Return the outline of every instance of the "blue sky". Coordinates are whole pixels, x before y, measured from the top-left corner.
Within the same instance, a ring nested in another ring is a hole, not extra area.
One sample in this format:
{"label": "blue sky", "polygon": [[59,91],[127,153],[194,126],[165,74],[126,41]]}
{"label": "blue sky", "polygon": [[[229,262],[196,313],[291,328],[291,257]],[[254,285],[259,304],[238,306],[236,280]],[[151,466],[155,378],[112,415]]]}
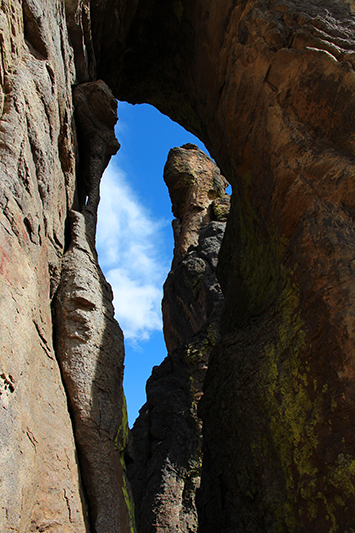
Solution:
{"label": "blue sky", "polygon": [[191,134],[149,105],[133,105],[119,102],[118,109],[119,120],[116,126],[116,135],[121,145],[119,152],[111,161],[102,179],[97,238],[97,246],[100,265],[113,288],[116,317],[125,335],[125,349],[126,353],[124,386],[127,400],[129,425],[132,426],[139,410],[146,401],[145,384],[154,365],[159,365],[166,355],[166,351],[162,331],[161,307],[162,287],[170,268],[173,250],[172,220],[171,205],[167,188],[163,180],[163,169],[170,149],[192,141],[205,151],[202,143]]}

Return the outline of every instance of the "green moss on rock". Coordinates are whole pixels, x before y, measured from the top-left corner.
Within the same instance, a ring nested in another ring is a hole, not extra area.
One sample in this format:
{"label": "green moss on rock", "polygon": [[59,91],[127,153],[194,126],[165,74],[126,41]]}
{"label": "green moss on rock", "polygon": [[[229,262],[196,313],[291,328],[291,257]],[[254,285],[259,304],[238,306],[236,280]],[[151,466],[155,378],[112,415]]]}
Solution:
{"label": "green moss on rock", "polygon": [[129,527],[131,533],[136,533],[135,518],[135,510],[133,496],[127,481],[126,472],[126,466],[124,456],[124,452],[127,447],[129,438],[129,431],[127,409],[126,399],[123,392],[122,413],[122,419],[115,438],[114,445],[115,448],[119,453],[120,462],[122,467],[122,478],[123,482],[122,487],[122,491],[126,506],[129,518]]}
{"label": "green moss on rock", "polygon": [[173,12],[178,19],[180,23],[183,17],[183,13],[184,9],[181,0],[175,0],[173,3]]}
{"label": "green moss on rock", "polygon": [[200,337],[192,343],[187,346],[185,352],[185,360],[188,365],[195,365],[201,361],[204,358],[208,357],[212,349],[216,344],[220,337],[219,329],[217,324],[211,323],[207,328],[205,332],[204,336]]}
{"label": "green moss on rock", "polygon": [[[272,314],[272,340],[260,345],[259,392],[260,409],[266,415],[263,423],[266,430],[266,436],[258,435],[259,427],[253,434],[250,445],[256,471],[272,463],[279,482],[271,490],[281,492],[270,497],[264,485],[264,505],[273,513],[277,533],[298,531],[307,524],[326,524],[325,533],[340,533],[344,526],[338,526],[355,495],[355,461],[351,455],[340,453],[335,461],[325,465],[319,462],[318,450],[325,427],[331,434],[333,425],[328,412],[336,412],[338,402],[329,399],[328,384],[313,374],[312,362],[307,360],[307,326],[302,318],[300,290],[296,283],[295,270],[285,267],[284,258],[288,243],[272,227],[268,227],[255,211],[248,197],[251,193],[251,173],[247,173],[243,178],[245,196],[239,198],[236,207],[240,233],[239,253],[234,262],[242,288],[240,294],[245,300],[245,313],[248,317],[257,316],[265,310]],[[246,488],[251,479],[247,471],[243,482]]]}
{"label": "green moss on rock", "polygon": [[122,412],[122,416],[121,423],[119,427],[115,438],[114,445],[115,449],[122,453],[123,453],[128,444],[129,434],[128,417],[127,413],[127,409],[126,398],[123,392]]}
{"label": "green moss on rock", "polygon": [[[135,516],[135,508],[132,494],[127,482],[125,470],[124,469],[123,478],[123,483],[122,490],[124,497],[129,517],[129,521],[130,533],[136,533]],[[124,467],[125,469],[125,464]]]}
{"label": "green moss on rock", "polygon": [[318,391],[315,398],[309,395],[309,365],[302,361],[301,355],[305,350],[305,325],[300,315],[299,290],[289,277],[278,303],[279,324],[275,341],[265,345],[261,375],[261,385],[262,397],[269,421],[270,433],[285,479],[285,495],[283,509],[279,517],[279,528],[284,522],[290,531],[295,531],[299,518],[298,499],[305,500],[310,521],[318,516],[319,509],[318,485],[316,481],[318,472],[313,456],[319,442],[316,430],[316,425],[322,423],[322,406],[327,388],[326,384],[321,389],[312,383],[312,389]]}

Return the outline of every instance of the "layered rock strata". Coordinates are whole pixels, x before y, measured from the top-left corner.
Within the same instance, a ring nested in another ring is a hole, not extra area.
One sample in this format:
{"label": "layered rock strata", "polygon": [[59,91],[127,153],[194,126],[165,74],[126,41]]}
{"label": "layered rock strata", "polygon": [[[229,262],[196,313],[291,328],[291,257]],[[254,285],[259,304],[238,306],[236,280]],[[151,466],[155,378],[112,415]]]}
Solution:
{"label": "layered rock strata", "polygon": [[172,200],[173,212],[176,217],[173,223],[175,243],[174,256],[171,270],[164,286],[163,313],[165,335],[169,354],[161,365],[154,368],[146,386],[147,400],[131,432],[130,447],[133,462],[128,466],[128,473],[134,494],[138,529],[139,533],[158,532],[198,532],[198,521],[196,505],[196,492],[200,484],[202,457],[201,451],[202,441],[201,422],[197,411],[210,356],[219,336],[219,319],[224,300],[216,275],[217,258],[226,225],[226,218],[229,208],[229,196],[224,193],[228,184],[215,164],[196,146],[190,144],[171,150],[164,171],[164,177]]}

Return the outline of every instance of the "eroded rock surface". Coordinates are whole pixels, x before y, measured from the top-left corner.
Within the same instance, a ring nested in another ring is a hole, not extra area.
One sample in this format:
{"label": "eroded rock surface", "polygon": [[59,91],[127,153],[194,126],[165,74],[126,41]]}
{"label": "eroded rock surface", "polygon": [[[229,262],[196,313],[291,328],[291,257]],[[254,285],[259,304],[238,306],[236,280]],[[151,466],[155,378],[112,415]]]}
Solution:
{"label": "eroded rock surface", "polygon": [[[233,199],[217,273],[226,299],[222,344],[213,352],[206,381],[202,412],[204,423],[204,460],[200,504],[200,531],[269,531],[350,531],[355,528],[355,484],[353,439],[355,410],[353,299],[354,277],[352,265],[354,202],[355,123],[353,119],[355,27],[353,1],[342,0],[320,2],[204,0],[164,3],[157,0],[147,5],[140,4],[136,14],[137,23],[126,36],[127,54],[115,38],[108,53],[101,47],[97,67],[119,98],[149,102],[200,136],[233,188]],[[114,53],[118,70],[108,70]]]}
{"label": "eroded rock surface", "polygon": [[[0,389],[1,419],[0,487],[1,497],[0,530],[6,532],[50,531],[79,533],[88,531],[87,513],[92,524],[91,531],[131,531],[133,527],[126,506],[129,493],[121,460],[127,435],[122,393],[123,341],[119,326],[113,321],[112,294],[98,266],[95,249],[96,211],[99,198],[99,181],[110,157],[119,148],[113,130],[116,119],[116,102],[105,83],[99,81],[78,86],[75,90],[76,126],[74,121],[73,84],[93,74],[82,76],[83,58],[74,62],[74,52],[67,30],[71,6],[76,13],[88,7],[88,2],[67,2],[65,11],[63,1],[26,0],[15,2],[6,0],[0,3],[1,43],[0,80],[1,84],[0,161],[1,246]],[[76,355],[80,338],[87,344],[81,359],[71,355],[70,348]],[[53,324],[52,298],[56,294],[56,319]],[[53,348],[53,328],[56,335],[56,349]],[[84,53],[86,64],[89,73],[88,55]],[[57,355],[63,366],[59,370]],[[68,367],[72,372],[68,381]],[[106,374],[112,381],[105,382]]]}
{"label": "eroded rock surface", "polygon": [[[197,411],[210,354],[218,339],[219,333],[219,319],[224,300],[216,276],[217,257],[225,229],[230,197],[225,194],[227,182],[211,159],[193,144],[170,150],[164,173],[164,177],[172,199],[173,213],[177,218],[173,221],[175,244],[172,268],[164,286],[163,316],[168,355],[159,367],[155,367],[147,383],[147,402],[142,408],[130,436],[133,463],[129,465],[128,472],[134,494],[138,529],[139,533],[158,532],[198,532],[198,521],[196,503],[196,492],[200,484],[202,459],[201,448],[202,444],[201,423]],[[221,204],[224,208],[224,215],[219,208]]]}
{"label": "eroded rock surface", "polygon": [[86,216],[73,210],[71,214],[72,238],[69,249],[64,256],[61,281],[55,300],[56,352],[60,365],[74,427],[74,432],[79,458],[92,532],[115,532],[128,531],[129,516],[126,509],[123,489],[125,481],[121,458],[124,450],[121,446],[122,437],[127,430],[122,385],[124,353],[122,332],[113,317],[112,292],[97,263],[97,258],[90,245],[86,235],[87,227]]}
{"label": "eroded rock surface", "polygon": [[[86,217],[82,204],[90,194],[76,167],[79,154],[73,117],[72,85],[101,78],[121,100],[150,103],[200,137],[233,187],[234,195],[218,265],[218,278],[226,298],[221,341],[216,342],[210,359],[201,411],[204,422],[204,457],[199,505],[200,532],[350,532],[355,529],[354,416],[354,291],[353,252],[355,125],[353,116],[355,81],[354,67],[355,39],[354,4],[352,0],[297,1],[259,0],[133,0],[1,0],[0,5],[0,60],[1,350],[0,360],[1,444],[1,531],[44,530],[85,532],[75,445],[65,392],[53,348],[51,302],[61,279],[62,257],[68,246],[69,212],[73,209]],[[194,295],[186,320],[194,333],[198,328],[199,296]],[[169,351],[183,350],[184,332],[168,334]],[[171,463],[160,460],[157,472],[171,469]],[[179,305],[169,302],[169,314]],[[190,243],[196,247],[196,233]],[[83,146],[91,146],[83,136]]]}
{"label": "eroded rock surface", "polygon": [[226,224],[226,220],[230,205],[230,197],[224,193],[228,183],[214,162],[195,145],[189,144],[171,150],[164,171],[164,179],[168,187],[172,203],[172,210],[175,217],[173,225],[175,243],[172,269],[164,285],[164,296],[162,304],[164,337],[169,355],[175,347],[188,341],[209,321],[218,321],[223,299],[216,275],[217,259]]}
{"label": "eroded rock surface", "polygon": [[52,334],[51,298],[59,282],[67,207],[73,203],[75,184],[75,151],[73,129],[73,110],[71,85],[74,80],[74,68],[72,51],[67,38],[66,22],[62,1],[5,1],[0,3],[1,51],[0,72],[0,289],[1,298],[0,315],[0,408],[1,412],[0,435],[1,448],[0,457],[0,531],[7,532],[49,531],[80,533],[86,531],[80,491],[76,454],[71,422],[67,409],[67,400],[53,349]]}
{"label": "eroded rock surface", "polygon": [[90,0],[64,0],[66,13],[67,26],[70,42],[73,48],[76,74],[76,83],[81,83],[95,80],[96,74],[96,67],[91,28]]}
{"label": "eroded rock surface", "polygon": [[114,134],[117,104],[107,86],[101,81],[82,84],[75,89],[74,98],[79,140],[81,196],[82,212],[70,211],[71,238],[69,248],[63,256],[61,278],[54,302],[55,346],[71,413],[91,528],[92,533],[118,533],[133,530],[133,519],[129,513],[129,494],[123,457],[128,431],[126,409],[122,385],[124,362],[123,334],[114,316],[112,291],[100,269],[95,248],[95,240],[100,180],[110,158],[117,150],[119,146]]}

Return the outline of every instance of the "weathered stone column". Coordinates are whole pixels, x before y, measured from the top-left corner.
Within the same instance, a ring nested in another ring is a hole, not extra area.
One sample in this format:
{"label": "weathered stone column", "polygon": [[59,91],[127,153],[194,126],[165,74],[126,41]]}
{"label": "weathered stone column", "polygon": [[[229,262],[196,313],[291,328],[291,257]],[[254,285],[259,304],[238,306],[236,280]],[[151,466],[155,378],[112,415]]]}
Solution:
{"label": "weathered stone column", "polygon": [[147,402],[142,408],[130,436],[133,461],[127,468],[135,499],[138,533],[198,532],[198,521],[196,503],[196,492],[200,485],[202,451],[201,421],[197,413],[210,355],[219,337],[219,320],[224,301],[216,275],[217,258],[226,225],[226,219],[229,209],[229,196],[224,192],[228,184],[213,161],[193,144],[171,149],[164,171],[164,178],[169,190],[175,218],[173,222],[175,245],[172,267],[164,286],[163,311],[164,333],[168,351],[168,355],[161,365],[153,368],[152,374],[147,383]]}
{"label": "weathered stone column", "polygon": [[90,525],[92,533],[129,533],[134,531],[134,519],[131,508],[130,490],[125,476],[124,450],[127,444],[128,424],[122,384],[124,364],[124,348],[122,331],[114,318],[113,297],[111,288],[105,279],[99,266],[95,246],[95,239],[100,180],[110,158],[120,148],[114,133],[117,104],[107,86],[101,81],[80,84],[74,91],[75,112],[78,131],[79,157],[78,179],[82,187],[79,193],[81,212],[71,211],[70,216],[71,237],[69,247],[63,257],[61,278],[54,302],[54,323],[56,339],[56,355],[59,361],[73,424]]}

